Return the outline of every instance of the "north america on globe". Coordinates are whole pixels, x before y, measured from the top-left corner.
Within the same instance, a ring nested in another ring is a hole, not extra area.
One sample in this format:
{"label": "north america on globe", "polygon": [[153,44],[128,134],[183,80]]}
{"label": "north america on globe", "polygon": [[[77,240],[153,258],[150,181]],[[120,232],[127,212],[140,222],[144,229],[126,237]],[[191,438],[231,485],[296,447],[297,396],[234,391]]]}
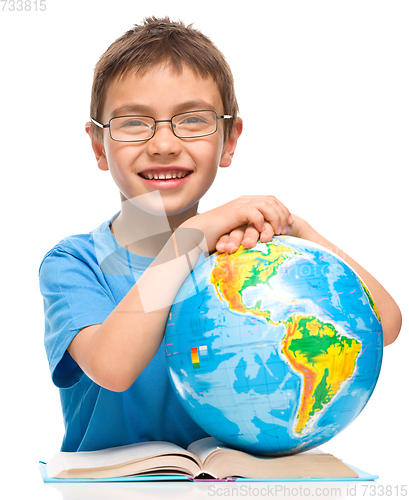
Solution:
{"label": "north america on globe", "polygon": [[353,375],[356,365],[356,360],[361,350],[361,343],[355,339],[339,333],[331,322],[321,320],[315,316],[292,315],[287,320],[275,322],[270,318],[270,310],[261,310],[261,300],[252,307],[247,307],[242,298],[246,289],[261,283],[268,285],[268,280],[277,275],[280,267],[287,261],[298,257],[301,254],[292,248],[276,243],[268,246],[263,253],[259,250],[247,251],[242,247],[236,252],[238,259],[232,259],[226,254],[218,254],[211,277],[211,281],[219,298],[228,301],[231,310],[242,313],[251,313],[264,319],[274,325],[285,324],[286,333],[281,342],[282,352],[292,369],[302,377],[302,389],[294,429],[295,433],[302,434],[309,424],[337,394],[341,386]]}

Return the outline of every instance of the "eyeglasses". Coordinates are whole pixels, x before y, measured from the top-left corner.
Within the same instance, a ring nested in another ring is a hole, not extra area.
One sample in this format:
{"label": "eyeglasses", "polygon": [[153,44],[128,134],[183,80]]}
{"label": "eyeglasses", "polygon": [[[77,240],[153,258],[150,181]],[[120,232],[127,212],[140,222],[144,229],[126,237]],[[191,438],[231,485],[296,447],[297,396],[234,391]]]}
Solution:
{"label": "eyeglasses", "polygon": [[113,117],[104,125],[91,118],[92,123],[103,129],[109,128],[110,136],[112,140],[122,142],[136,142],[149,140],[153,137],[156,131],[156,123],[171,122],[171,129],[175,136],[179,138],[193,138],[202,137],[213,134],[218,130],[218,120],[234,118],[230,115],[218,115],[214,110],[199,110],[197,111],[191,111],[174,115],[170,120],[155,120],[153,117],[136,115]]}

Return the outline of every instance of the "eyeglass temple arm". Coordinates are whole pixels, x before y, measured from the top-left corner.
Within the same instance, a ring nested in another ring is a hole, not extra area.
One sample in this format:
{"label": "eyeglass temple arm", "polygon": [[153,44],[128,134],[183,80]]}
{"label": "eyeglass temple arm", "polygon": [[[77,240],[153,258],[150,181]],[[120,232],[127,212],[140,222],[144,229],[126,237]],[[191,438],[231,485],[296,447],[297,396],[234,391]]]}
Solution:
{"label": "eyeglass temple arm", "polygon": [[92,122],[96,125],[101,128],[108,128],[109,126],[109,124],[104,125],[91,118],[90,117],[91,122]]}

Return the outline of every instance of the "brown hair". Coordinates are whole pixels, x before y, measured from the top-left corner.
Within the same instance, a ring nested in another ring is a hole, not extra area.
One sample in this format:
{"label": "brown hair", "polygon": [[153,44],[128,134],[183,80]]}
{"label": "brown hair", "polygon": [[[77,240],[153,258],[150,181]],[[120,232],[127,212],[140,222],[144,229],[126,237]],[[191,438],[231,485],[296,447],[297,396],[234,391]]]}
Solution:
{"label": "brown hair", "polygon": [[[179,74],[185,65],[201,77],[212,77],[219,88],[224,108],[223,113],[232,115],[236,119],[238,108],[234,90],[234,82],[231,70],[223,55],[210,39],[190,25],[186,26],[182,21],[173,22],[167,17],[159,19],[154,17],[144,19],[143,25],[136,25],[110,45],[95,66],[90,109],[91,117],[97,121],[101,121],[101,115],[107,89],[110,83],[116,78],[120,79],[123,75],[132,70],[141,76],[158,64],[166,62],[170,63]],[[230,135],[233,125],[233,120],[224,120],[226,138]],[[90,131],[98,138],[102,138],[102,130],[93,123]]]}

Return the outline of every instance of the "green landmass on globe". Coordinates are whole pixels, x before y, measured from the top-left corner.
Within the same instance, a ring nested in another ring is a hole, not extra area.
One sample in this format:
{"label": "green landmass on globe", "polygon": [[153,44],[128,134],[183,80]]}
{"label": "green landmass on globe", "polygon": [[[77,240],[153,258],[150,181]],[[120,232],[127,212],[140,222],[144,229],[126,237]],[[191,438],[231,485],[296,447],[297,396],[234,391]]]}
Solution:
{"label": "green landmass on globe", "polygon": [[342,384],[348,380],[354,372],[357,358],[361,350],[361,343],[354,339],[340,335],[332,324],[328,322],[324,323],[316,317],[291,316],[285,323],[287,332],[282,341],[282,351],[293,369],[303,375],[303,387],[294,431],[301,434],[311,418],[328,404],[337,393]]}

